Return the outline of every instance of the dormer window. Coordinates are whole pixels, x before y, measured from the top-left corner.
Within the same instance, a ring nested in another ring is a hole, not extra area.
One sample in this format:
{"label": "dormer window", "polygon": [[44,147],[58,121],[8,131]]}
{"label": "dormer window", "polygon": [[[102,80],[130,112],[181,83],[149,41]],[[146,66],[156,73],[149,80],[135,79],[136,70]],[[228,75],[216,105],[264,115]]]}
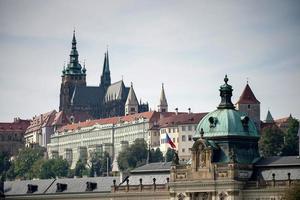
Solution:
{"label": "dormer window", "polygon": [[33,193],[37,191],[38,189],[38,185],[28,184],[27,187],[27,193]]}
{"label": "dormer window", "polygon": [[209,119],[208,119],[210,124],[210,128],[212,128],[216,127],[216,125],[218,121],[219,120],[215,117],[209,117]]}
{"label": "dormer window", "polygon": [[97,183],[93,182],[86,182],[86,191],[92,191],[97,188]]}
{"label": "dormer window", "polygon": [[248,130],[249,126],[249,117],[247,116],[242,116],[241,119],[242,124],[245,130]]}
{"label": "dormer window", "polygon": [[66,190],[67,188],[67,184],[61,183],[57,183],[57,187],[56,192],[62,192]]}

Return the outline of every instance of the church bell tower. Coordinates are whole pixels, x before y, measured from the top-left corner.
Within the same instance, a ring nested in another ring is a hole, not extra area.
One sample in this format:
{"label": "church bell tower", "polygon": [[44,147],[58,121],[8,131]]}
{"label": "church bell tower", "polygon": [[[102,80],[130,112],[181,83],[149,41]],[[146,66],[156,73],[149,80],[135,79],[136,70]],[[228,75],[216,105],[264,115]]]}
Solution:
{"label": "church bell tower", "polygon": [[80,86],[86,86],[86,71],[85,67],[86,66],[82,67],[78,60],[79,55],[77,49],[77,44],[75,34],[75,29],[73,33],[72,43],[72,47],[71,49],[69,62],[66,69],[64,65],[64,68],[61,75],[62,79],[60,93],[60,100],[59,111],[64,111],[66,114],[71,113],[72,108],[71,107],[71,98],[73,94],[75,87]]}

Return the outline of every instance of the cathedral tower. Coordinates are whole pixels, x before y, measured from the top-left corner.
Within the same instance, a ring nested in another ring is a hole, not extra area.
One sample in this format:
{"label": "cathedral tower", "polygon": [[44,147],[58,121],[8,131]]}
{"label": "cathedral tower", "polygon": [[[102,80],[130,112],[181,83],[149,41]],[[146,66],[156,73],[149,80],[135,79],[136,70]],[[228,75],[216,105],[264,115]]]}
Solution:
{"label": "cathedral tower", "polygon": [[236,105],[238,110],[243,112],[247,113],[249,117],[253,120],[255,124],[257,129],[260,130],[260,103],[256,98],[249,85],[247,81],[247,83],[246,86]]}
{"label": "cathedral tower", "polygon": [[138,113],[138,110],[139,106],[137,98],[135,92],[133,88],[133,84],[131,82],[131,87],[130,87],[127,99],[125,105],[125,115],[129,115],[133,114]]}
{"label": "cathedral tower", "polygon": [[101,77],[100,85],[101,87],[102,85],[106,92],[107,88],[111,85],[111,79],[110,74],[109,63],[108,50],[105,54],[103,66],[103,69]]}
{"label": "cathedral tower", "polygon": [[160,98],[160,104],[158,106],[158,112],[168,112],[168,105],[167,100],[165,94],[164,88],[164,84],[162,84],[162,86]]}
{"label": "cathedral tower", "polygon": [[67,114],[71,112],[71,98],[73,94],[74,90],[76,86],[86,86],[86,72],[85,65],[82,69],[82,67],[78,60],[78,56],[79,56],[76,45],[77,45],[75,34],[75,30],[73,33],[72,44],[72,46],[70,54],[70,59],[66,69],[64,65],[64,68],[62,72],[62,80],[60,94],[60,103],[59,110],[62,111],[66,112]]}

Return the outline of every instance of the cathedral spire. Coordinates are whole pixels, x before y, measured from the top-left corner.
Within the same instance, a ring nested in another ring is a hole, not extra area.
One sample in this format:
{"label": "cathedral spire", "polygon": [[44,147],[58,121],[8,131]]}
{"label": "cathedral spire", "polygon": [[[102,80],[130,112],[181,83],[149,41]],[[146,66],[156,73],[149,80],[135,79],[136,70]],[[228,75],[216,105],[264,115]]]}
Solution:
{"label": "cathedral spire", "polygon": [[109,62],[108,51],[107,49],[106,56],[106,60],[105,58],[106,62],[104,64],[104,72],[105,72],[108,73],[106,72],[110,73],[109,66]]}
{"label": "cathedral spire", "polygon": [[168,112],[168,105],[164,89],[164,85],[162,82],[162,86],[160,98],[160,104],[158,106],[158,111],[161,112]]}
{"label": "cathedral spire", "polygon": [[125,105],[125,115],[129,115],[133,114],[138,113],[138,108],[139,104],[134,90],[133,88],[133,84],[131,82],[131,86],[128,93],[127,99]]}
{"label": "cathedral spire", "polygon": [[109,63],[108,50],[107,50],[104,55],[103,71],[102,72],[100,85],[102,85],[106,90],[111,84],[111,79],[110,74]]}
{"label": "cathedral spire", "polygon": [[[75,30],[73,31],[72,46],[70,56],[70,63],[77,64],[78,62],[78,55],[79,57],[78,53],[77,48],[77,43],[75,34]],[[76,66],[75,64],[74,66]]]}
{"label": "cathedral spire", "polygon": [[82,74],[82,68],[80,64],[78,59],[79,55],[77,49],[77,43],[75,34],[75,30],[73,31],[72,44],[71,51],[69,57],[70,55],[70,59],[68,65],[67,64],[66,74]]}
{"label": "cathedral spire", "polygon": [[232,92],[233,90],[231,85],[227,84],[228,80],[229,80],[227,76],[226,74],[224,80],[225,84],[221,85],[219,90],[220,92],[221,99],[221,103],[219,104],[218,109],[233,109],[235,108],[232,102],[231,103]]}

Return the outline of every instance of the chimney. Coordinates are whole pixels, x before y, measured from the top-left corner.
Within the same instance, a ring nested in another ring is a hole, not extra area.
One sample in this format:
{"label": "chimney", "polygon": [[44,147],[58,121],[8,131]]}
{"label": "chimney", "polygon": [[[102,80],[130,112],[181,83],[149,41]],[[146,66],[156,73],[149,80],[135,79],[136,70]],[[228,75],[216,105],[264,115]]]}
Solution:
{"label": "chimney", "polygon": [[188,114],[191,114],[191,108],[188,108]]}
{"label": "chimney", "polygon": [[178,108],[175,108],[175,112],[177,116],[178,114]]}

